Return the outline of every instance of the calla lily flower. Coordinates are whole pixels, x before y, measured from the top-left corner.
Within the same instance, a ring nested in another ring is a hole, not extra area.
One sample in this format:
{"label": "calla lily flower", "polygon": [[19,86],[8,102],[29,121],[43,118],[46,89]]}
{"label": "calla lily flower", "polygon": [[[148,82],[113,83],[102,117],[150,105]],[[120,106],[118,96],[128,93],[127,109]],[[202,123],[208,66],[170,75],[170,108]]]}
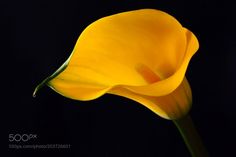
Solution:
{"label": "calla lily flower", "polygon": [[191,107],[192,98],[190,85],[185,77],[185,75],[190,59],[199,48],[198,40],[192,32],[185,28],[172,16],[162,11],[151,9],[140,9],[121,13],[105,17],[98,20],[89,25],[80,35],[72,53],[68,59],[54,74],[47,78],[36,88],[35,92],[45,84],[64,96],[72,99],[85,101],[95,99],[107,93],[122,96],[133,100],[145,106],[161,117],[172,120],[180,118],[186,115]]}

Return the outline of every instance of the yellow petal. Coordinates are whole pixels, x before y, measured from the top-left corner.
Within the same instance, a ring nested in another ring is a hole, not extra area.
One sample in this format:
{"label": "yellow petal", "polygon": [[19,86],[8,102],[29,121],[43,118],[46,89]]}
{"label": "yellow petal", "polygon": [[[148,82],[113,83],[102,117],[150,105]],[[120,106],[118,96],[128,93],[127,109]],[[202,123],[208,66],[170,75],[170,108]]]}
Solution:
{"label": "yellow petal", "polygon": [[175,90],[179,85],[182,81],[185,75],[185,73],[186,71],[191,58],[195,54],[199,47],[199,44],[197,39],[195,35],[191,32],[185,28],[182,29],[185,31],[186,41],[187,41],[186,46],[185,54],[183,59],[179,66],[173,74],[173,75],[155,83],[144,86],[137,86],[125,87],[128,89],[136,93],[141,94],[152,96],[160,96],[168,94]]}
{"label": "yellow petal", "polygon": [[135,93],[123,88],[114,88],[108,92],[111,94],[113,94],[125,97],[133,100],[143,105],[158,115],[166,119],[173,119],[171,120],[177,119],[186,115],[191,107],[192,102],[192,98],[191,89],[188,82],[186,78],[184,78],[182,82],[173,92],[168,95],[157,97],[142,95]]}
{"label": "yellow petal", "polygon": [[[186,32],[187,32],[175,18],[161,11],[149,9],[143,9],[141,10],[131,11],[113,15],[98,20],[87,27],[79,37],[68,65],[65,70],[49,82],[50,86],[63,95],[70,98],[86,100],[94,99],[103,94],[112,88],[117,86],[125,88],[137,93],[154,96],[158,96],[168,94],[178,87],[183,78],[189,61],[194,52],[187,50],[189,46],[190,40],[186,40]],[[153,72],[152,83],[140,74],[140,65]],[[93,86],[96,87],[94,91]]]}
{"label": "yellow petal", "polygon": [[[53,89],[60,94],[72,99],[85,101],[87,100],[91,100],[97,98],[108,91],[110,89],[109,87],[105,87],[88,84],[79,84],[75,86],[73,83],[69,83],[62,80],[55,79],[52,85],[50,85],[52,89]],[[55,89],[53,84],[56,84],[56,89]],[[57,90],[60,89],[62,90]]]}

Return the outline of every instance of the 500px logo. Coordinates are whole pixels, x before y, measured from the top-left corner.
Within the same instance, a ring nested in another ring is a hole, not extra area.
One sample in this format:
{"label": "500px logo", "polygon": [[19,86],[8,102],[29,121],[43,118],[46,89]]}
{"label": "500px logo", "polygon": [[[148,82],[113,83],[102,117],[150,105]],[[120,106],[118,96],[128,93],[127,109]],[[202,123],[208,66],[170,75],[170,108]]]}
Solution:
{"label": "500px logo", "polygon": [[36,139],[37,137],[37,135],[35,134],[9,134],[9,142],[22,142],[20,141],[26,142],[32,139]]}

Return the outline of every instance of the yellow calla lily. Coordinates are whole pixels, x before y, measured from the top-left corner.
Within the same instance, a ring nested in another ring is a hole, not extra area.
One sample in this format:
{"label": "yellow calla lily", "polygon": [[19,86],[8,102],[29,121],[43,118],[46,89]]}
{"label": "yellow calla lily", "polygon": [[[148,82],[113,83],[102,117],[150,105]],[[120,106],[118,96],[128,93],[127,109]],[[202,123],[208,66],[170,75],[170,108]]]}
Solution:
{"label": "yellow calla lily", "polygon": [[91,100],[99,97],[106,93],[127,97],[142,104],[160,116],[167,119],[177,119],[184,116],[190,110],[192,98],[191,90],[185,75],[188,64],[191,58],[199,47],[197,39],[192,32],[185,28],[172,16],[162,11],[151,9],[143,9],[120,13],[102,18],[89,25],[82,33],[79,38],[70,57],[56,73],[46,79],[36,88],[35,92],[45,84],[46,84],[62,95],[66,97],[78,100]]}

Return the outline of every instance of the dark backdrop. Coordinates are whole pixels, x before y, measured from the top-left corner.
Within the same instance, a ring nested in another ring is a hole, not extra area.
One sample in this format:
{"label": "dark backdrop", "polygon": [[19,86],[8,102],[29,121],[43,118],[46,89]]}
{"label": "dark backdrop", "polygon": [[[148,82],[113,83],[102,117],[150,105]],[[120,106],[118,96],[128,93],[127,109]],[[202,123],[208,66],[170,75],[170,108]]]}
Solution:
{"label": "dark backdrop", "polygon": [[[135,156],[150,157],[170,157],[177,156],[186,157],[190,156],[177,130],[171,121],[162,119],[141,105],[130,100],[110,95],[106,95],[94,101],[86,102],[74,101],[63,97],[46,87],[39,92],[35,99],[31,96],[35,86],[52,73],[68,58],[78,37],[84,28],[92,22],[99,18],[116,13],[141,8],[156,8],[169,13],[179,20],[182,25],[193,31],[199,39],[200,49],[191,61],[186,75],[191,85],[193,94],[193,106],[190,113],[200,134],[211,156],[216,157],[228,156],[235,154],[236,136],[236,115],[235,82],[236,76],[235,69],[236,37],[235,23],[236,17],[234,4],[225,0],[220,2],[203,0],[191,1],[180,1],[152,0],[144,1],[134,0],[118,1],[114,0],[94,1],[89,0],[83,1],[76,0],[60,1],[27,0],[17,1],[0,1],[1,9],[1,65],[1,90],[1,102],[3,127],[6,131],[3,138],[4,144],[2,148],[8,152],[7,156],[23,156],[27,155],[40,156],[49,154],[54,156],[59,155],[90,157],[98,156],[105,157],[131,157]],[[71,144],[69,149],[17,149],[9,148],[9,144]],[[10,142],[9,136],[32,134],[38,137],[26,142]]]}

